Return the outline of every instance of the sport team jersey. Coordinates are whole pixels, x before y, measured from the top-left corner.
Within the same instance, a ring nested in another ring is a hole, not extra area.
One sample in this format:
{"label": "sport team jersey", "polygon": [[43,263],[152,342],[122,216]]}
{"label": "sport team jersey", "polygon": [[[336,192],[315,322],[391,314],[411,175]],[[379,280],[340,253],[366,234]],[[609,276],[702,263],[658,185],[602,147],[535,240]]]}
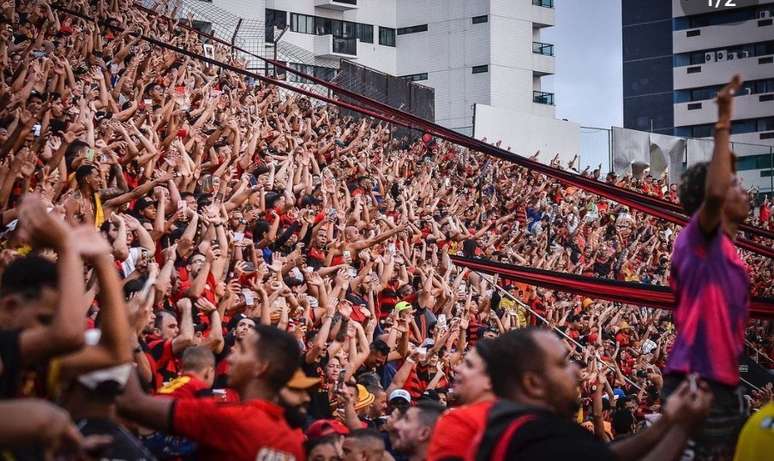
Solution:
{"label": "sport team jersey", "polygon": [[261,400],[254,400],[242,403],[220,403],[210,399],[183,399],[174,401],[172,409],[172,433],[191,439],[199,444],[197,459],[202,460],[257,461],[267,460],[276,461],[302,461],[306,458],[302,447],[303,437],[302,431],[291,429],[284,420],[284,410],[275,404]]}
{"label": "sport team jersey", "polygon": [[677,301],[674,318],[677,329],[677,337],[667,363],[666,373],[697,373],[703,378],[729,386],[735,386],[739,383],[738,360],[743,351],[745,326],[748,318],[749,294],[749,282],[746,266],[738,255],[735,246],[719,226],[712,235],[704,236],[699,224],[699,213],[696,213],[676,239],[672,256],[670,282]]}

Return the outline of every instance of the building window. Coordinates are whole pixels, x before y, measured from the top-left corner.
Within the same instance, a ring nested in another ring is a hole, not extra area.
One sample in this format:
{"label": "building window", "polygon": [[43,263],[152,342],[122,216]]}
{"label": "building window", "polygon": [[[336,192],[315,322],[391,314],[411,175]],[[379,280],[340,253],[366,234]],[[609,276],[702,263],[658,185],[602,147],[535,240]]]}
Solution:
{"label": "building window", "polygon": [[373,43],[373,25],[366,24],[362,24],[358,23],[356,26],[357,30],[357,37],[361,42],[366,43]]}
{"label": "building window", "polygon": [[766,118],[758,119],[757,128],[758,129],[754,131],[770,131],[774,130],[774,117],[768,117],[770,118]]}
{"label": "building window", "polygon": [[421,81],[428,80],[428,73],[416,73],[418,74],[413,74],[401,76],[400,78],[401,78],[415,82],[416,81]]}
{"label": "building window", "polygon": [[294,13],[291,13],[291,31],[300,33],[313,34],[315,33],[315,17],[313,16],[306,15]]}
{"label": "building window", "polygon": [[554,56],[554,45],[546,43],[538,42],[533,42],[533,53],[548,56]]}
{"label": "building window", "polygon": [[692,137],[697,138],[711,137],[714,131],[713,128],[714,128],[712,124],[707,124],[703,125],[697,125],[692,127]]}
{"label": "building window", "polygon": [[736,167],[737,171],[753,170],[760,169],[767,169],[771,168],[771,160],[772,154],[765,154],[742,156],[736,158]]}
{"label": "building window", "polygon": [[533,102],[535,103],[549,105],[554,105],[554,94],[546,92],[538,91],[533,91]]}
{"label": "building window", "polygon": [[395,47],[396,35],[396,29],[379,26],[379,44],[385,46]]}
{"label": "building window", "polygon": [[274,28],[283,29],[287,28],[287,12],[279,10],[266,9],[265,25],[266,23],[265,31],[266,29],[265,38],[266,42],[270,43],[274,43]]}
{"label": "building window", "polygon": [[337,38],[353,39],[356,38],[356,23],[320,17],[315,17],[315,35],[332,35]]}
{"label": "building window", "polygon": [[275,26],[281,29],[285,28],[287,24],[287,11],[268,9],[267,7],[266,12],[266,27]]}
{"label": "building window", "polygon": [[488,21],[488,15],[483,15],[479,16],[476,16],[472,18],[472,23],[475,24],[487,23]]}
{"label": "building window", "polygon": [[427,24],[422,24],[424,25],[419,25],[407,27],[399,28],[397,30],[397,35],[402,35],[421,32],[425,32],[429,29]]}
{"label": "building window", "polygon": [[532,0],[532,4],[538,6],[548,8],[554,8],[554,1],[552,0]]}
{"label": "building window", "polygon": [[473,74],[484,73],[488,72],[488,65],[482,65],[478,66],[473,66],[472,68],[472,72]]}

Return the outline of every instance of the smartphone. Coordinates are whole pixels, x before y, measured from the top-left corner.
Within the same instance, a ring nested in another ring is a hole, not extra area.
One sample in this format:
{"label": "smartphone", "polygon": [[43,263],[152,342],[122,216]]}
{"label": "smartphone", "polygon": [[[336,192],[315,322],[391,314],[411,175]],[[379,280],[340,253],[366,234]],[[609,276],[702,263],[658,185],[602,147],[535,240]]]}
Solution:
{"label": "smartphone", "polygon": [[253,261],[248,261],[246,263],[245,261],[244,270],[246,272],[254,272],[256,271],[256,267]]}
{"label": "smartphone", "polygon": [[294,279],[303,281],[304,277],[301,271],[298,267],[293,267],[289,272],[290,277]]}
{"label": "smartphone", "polygon": [[233,237],[235,242],[240,242],[242,241],[244,237],[244,233],[242,232],[235,232]]}
{"label": "smartphone", "polygon": [[40,137],[41,131],[41,124],[37,123],[32,126],[32,133],[35,138]]}
{"label": "smartphone", "polygon": [[251,174],[249,175],[248,176],[248,180],[251,187],[256,187],[258,184],[258,182],[255,176]]}
{"label": "smartphone", "polygon": [[348,250],[344,250],[343,253],[343,257],[345,261],[351,261],[351,252]]}
{"label": "smartphone", "polygon": [[203,46],[204,56],[208,58],[213,58],[214,56],[214,48],[212,44],[203,44]]}
{"label": "smartphone", "polygon": [[92,161],[94,160],[95,152],[93,148],[89,148],[86,153],[86,159],[90,161]]}
{"label": "smartphone", "polygon": [[390,243],[388,246],[388,251],[391,255],[395,255],[396,251],[396,247],[394,243]]}
{"label": "smartphone", "polygon": [[244,296],[245,304],[248,306],[254,306],[255,302],[254,303],[255,296],[252,290],[247,289],[243,289],[242,292],[243,298]]}
{"label": "smartphone", "polygon": [[187,201],[185,200],[179,200],[177,204],[177,209],[180,210],[185,211],[187,208]]}
{"label": "smartphone", "polygon": [[336,387],[337,391],[339,391],[343,390],[344,384],[344,380],[346,372],[346,370],[342,369],[339,373],[336,383]]}
{"label": "smartphone", "polygon": [[437,325],[439,329],[447,329],[447,319],[445,314],[440,314],[437,319]]}
{"label": "smartphone", "polygon": [[143,102],[146,108],[151,108],[153,103],[153,100],[151,99],[144,99],[144,101]]}

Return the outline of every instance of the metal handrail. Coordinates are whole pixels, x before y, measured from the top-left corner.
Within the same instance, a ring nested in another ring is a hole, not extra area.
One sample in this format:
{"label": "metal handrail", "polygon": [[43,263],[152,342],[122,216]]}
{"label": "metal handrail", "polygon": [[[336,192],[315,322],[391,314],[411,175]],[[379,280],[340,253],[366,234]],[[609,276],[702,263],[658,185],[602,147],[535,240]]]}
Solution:
{"label": "metal handrail", "polygon": [[554,105],[554,95],[553,93],[538,91],[533,91],[533,102],[541,104]]}
{"label": "metal handrail", "polygon": [[549,43],[539,42],[533,42],[533,53],[548,56],[554,56],[554,45]]}
{"label": "metal handrail", "polygon": [[534,5],[547,8],[554,8],[554,1],[552,0],[533,0],[532,3]]}
{"label": "metal handrail", "polygon": [[[491,285],[493,286],[506,296],[539,319],[549,327],[574,344],[574,345],[582,350],[585,350],[584,346],[579,343],[569,336],[561,329],[553,325],[545,318],[532,309],[532,308],[515,297],[505,289],[494,283],[493,279],[482,273],[477,271],[474,271]],[[606,362],[595,356],[594,357],[597,361],[612,371],[618,373],[618,370]],[[627,377],[622,375],[624,379],[638,390],[642,390],[642,387],[638,385]]]}

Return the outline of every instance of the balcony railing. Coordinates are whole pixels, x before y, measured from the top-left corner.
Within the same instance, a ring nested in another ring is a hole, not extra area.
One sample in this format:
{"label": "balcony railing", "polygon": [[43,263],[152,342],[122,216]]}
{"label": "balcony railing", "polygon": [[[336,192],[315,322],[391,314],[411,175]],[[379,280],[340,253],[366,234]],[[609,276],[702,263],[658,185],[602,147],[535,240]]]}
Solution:
{"label": "balcony railing", "polygon": [[532,0],[532,4],[538,6],[548,8],[554,8],[554,0]]}
{"label": "balcony railing", "polygon": [[533,42],[533,53],[548,56],[554,56],[554,45],[546,43],[538,42]]}
{"label": "balcony railing", "polygon": [[533,91],[533,101],[534,103],[550,105],[554,105],[554,94],[546,92],[538,91]]}
{"label": "balcony railing", "polygon": [[342,38],[333,36],[333,52],[336,53],[351,55],[357,55],[357,38]]}

